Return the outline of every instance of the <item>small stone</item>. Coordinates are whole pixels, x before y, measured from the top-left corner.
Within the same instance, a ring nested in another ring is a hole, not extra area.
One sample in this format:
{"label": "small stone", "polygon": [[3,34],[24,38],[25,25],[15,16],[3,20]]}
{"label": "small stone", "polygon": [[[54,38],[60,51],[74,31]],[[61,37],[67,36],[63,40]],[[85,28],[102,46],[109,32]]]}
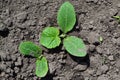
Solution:
{"label": "small stone", "polygon": [[108,70],[109,69],[107,65],[103,65],[101,68],[101,71],[104,73],[106,73]]}
{"label": "small stone", "polygon": [[22,61],[21,57],[18,57],[17,62],[15,62],[15,66],[21,66],[22,65]]}
{"label": "small stone", "polygon": [[114,60],[114,59],[113,55],[111,55],[107,58],[112,61]]}
{"label": "small stone", "polygon": [[29,8],[29,5],[25,5],[20,8],[23,10],[25,10]]}
{"label": "small stone", "polygon": [[6,73],[10,73],[11,71],[11,69],[9,68],[7,68]]}
{"label": "small stone", "polygon": [[6,58],[7,62],[8,61],[12,60],[10,55],[7,55]]}
{"label": "small stone", "polygon": [[117,59],[115,66],[118,68],[120,68],[120,58],[118,61]]}
{"label": "small stone", "polygon": [[104,66],[99,67],[96,73],[97,76],[102,75],[100,74],[106,73],[109,69],[107,65],[102,65]]}
{"label": "small stone", "polygon": [[95,33],[96,32],[93,32],[89,33],[87,38],[89,43],[93,43],[94,44],[99,43],[99,34]]}
{"label": "small stone", "polygon": [[2,51],[0,51],[0,60],[6,60],[7,54]]}
{"label": "small stone", "polygon": [[16,15],[15,16],[17,20],[19,23],[23,23],[27,18],[27,13],[25,12],[21,12],[23,13],[20,13]]}
{"label": "small stone", "polygon": [[113,8],[109,10],[109,14],[112,16],[113,16],[119,11],[117,9],[113,9]]}
{"label": "small stone", "polygon": [[61,59],[57,60],[62,64],[65,64],[66,62],[66,60]]}
{"label": "small stone", "polygon": [[0,22],[0,31],[4,31],[6,28],[4,23]]}
{"label": "small stone", "polygon": [[97,80],[109,80],[107,76],[103,75],[99,76]]}
{"label": "small stone", "polygon": [[19,68],[15,67],[14,69],[15,73],[18,73],[19,72]]}
{"label": "small stone", "polygon": [[12,22],[11,18],[9,18],[3,22],[9,27],[11,27],[13,23]]}
{"label": "small stone", "polygon": [[116,41],[117,44],[120,45],[120,39],[119,37]]}
{"label": "small stone", "polygon": [[112,61],[110,62],[112,66],[113,65],[115,64],[115,61]]}
{"label": "small stone", "polygon": [[54,74],[56,70],[55,65],[56,67],[56,63],[54,62],[50,62],[49,65],[50,70],[50,74]]}
{"label": "small stone", "polygon": [[36,24],[36,20],[29,20],[27,23],[28,26],[35,26]]}
{"label": "small stone", "polygon": [[0,71],[5,71],[7,67],[3,62],[0,66]]}
{"label": "small stone", "polygon": [[5,76],[5,72],[2,72],[0,75],[0,77],[4,77]]}
{"label": "small stone", "polygon": [[22,33],[21,32],[20,39],[22,40],[24,38],[24,34]]}
{"label": "small stone", "polygon": [[74,66],[74,70],[81,71],[83,71],[87,69],[87,65],[83,64],[85,65],[82,64],[77,65],[75,68]]}
{"label": "small stone", "polygon": [[94,45],[90,45],[89,48],[89,49],[91,52],[95,50],[95,46]]}
{"label": "small stone", "polygon": [[98,53],[102,53],[102,49],[99,47],[97,47],[96,50]]}

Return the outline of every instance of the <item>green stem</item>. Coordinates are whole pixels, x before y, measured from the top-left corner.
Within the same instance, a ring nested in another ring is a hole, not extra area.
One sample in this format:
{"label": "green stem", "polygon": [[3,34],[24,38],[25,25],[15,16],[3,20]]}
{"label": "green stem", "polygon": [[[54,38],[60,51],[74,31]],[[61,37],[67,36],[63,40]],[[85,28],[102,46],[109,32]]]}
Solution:
{"label": "green stem", "polygon": [[40,59],[44,56],[42,55],[41,55],[37,58]]}
{"label": "green stem", "polygon": [[62,38],[66,37],[66,33],[65,35],[64,33],[59,36]]}

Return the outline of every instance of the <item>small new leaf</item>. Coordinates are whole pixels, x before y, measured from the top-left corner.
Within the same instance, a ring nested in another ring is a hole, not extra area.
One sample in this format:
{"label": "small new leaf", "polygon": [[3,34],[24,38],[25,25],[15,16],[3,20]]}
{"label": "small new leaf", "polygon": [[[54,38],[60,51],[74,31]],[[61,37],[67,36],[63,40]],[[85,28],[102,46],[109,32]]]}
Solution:
{"label": "small new leaf", "polygon": [[120,23],[120,16],[113,16],[113,18],[117,19]]}
{"label": "small new leaf", "polygon": [[74,26],[76,21],[76,17],[73,5],[71,3],[67,2],[66,2],[63,4],[62,5],[59,10],[58,13],[57,18],[57,22],[63,32],[66,33],[71,30],[72,30]]}
{"label": "small new leaf", "polygon": [[82,39],[78,38],[74,36],[70,36],[70,37],[65,38],[63,42],[65,48],[71,55],[79,57],[85,57],[87,53],[86,51],[86,47]]}
{"label": "small new leaf", "polygon": [[59,34],[59,30],[56,28],[52,27],[48,27],[46,28],[45,28],[41,34],[40,39],[40,43],[44,46],[48,48],[54,48],[60,45],[61,39],[60,41]]}
{"label": "small new leaf", "polygon": [[24,55],[30,55],[34,57],[39,57],[41,55],[42,51],[42,49],[38,46],[32,42],[28,41],[24,41],[26,42],[21,42],[19,46],[19,50],[21,54],[22,53]]}
{"label": "small new leaf", "polygon": [[38,77],[45,77],[48,71],[48,65],[47,61],[45,57],[41,57],[40,59],[38,58],[36,62],[36,71],[35,72]]}

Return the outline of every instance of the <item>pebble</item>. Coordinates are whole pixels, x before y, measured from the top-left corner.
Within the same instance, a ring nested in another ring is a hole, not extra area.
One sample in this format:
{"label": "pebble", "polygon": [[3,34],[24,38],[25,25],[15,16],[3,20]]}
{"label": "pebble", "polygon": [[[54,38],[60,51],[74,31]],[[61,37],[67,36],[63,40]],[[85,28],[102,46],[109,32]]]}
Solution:
{"label": "pebble", "polygon": [[19,72],[19,68],[15,67],[14,69],[15,73],[18,73]]}
{"label": "pebble", "polygon": [[11,57],[10,53],[9,56],[7,53],[6,56],[7,54],[6,59],[8,61],[12,60]]}
{"label": "pebble", "polygon": [[49,65],[50,70],[49,68],[50,72],[50,74],[54,74],[56,70],[56,66],[55,68],[56,64],[55,62],[50,62]]}
{"label": "pebble", "polygon": [[81,71],[83,71],[87,69],[87,63],[86,65],[84,64],[85,65],[80,64],[78,65],[75,67],[74,66],[74,70]]}
{"label": "pebble", "polygon": [[0,60],[6,60],[7,54],[2,51],[0,51]]}
{"label": "pebble", "polygon": [[101,68],[101,71],[104,73],[106,73],[109,69],[107,65],[103,65]]}
{"label": "pebble", "polygon": [[27,14],[28,15],[26,12],[22,12],[16,15],[15,16],[17,20],[19,23],[23,23],[27,18]]}
{"label": "pebble", "polygon": [[119,37],[116,42],[117,42],[117,43],[120,47],[120,37]]}
{"label": "pebble", "polygon": [[114,59],[113,55],[111,55],[107,58],[112,61],[114,60]]}
{"label": "pebble", "polygon": [[15,66],[19,66],[22,65],[22,61],[21,57],[18,57],[17,62],[15,62]]}
{"label": "pebble", "polygon": [[102,49],[99,47],[97,47],[96,50],[98,53],[102,53]]}
{"label": "pebble", "polygon": [[0,22],[0,31],[4,31],[6,28],[4,23]]}
{"label": "pebble", "polygon": [[100,42],[99,39],[99,34],[94,32],[90,32],[92,33],[89,33],[87,38],[89,43],[96,44],[94,43],[99,43]]}
{"label": "pebble", "polygon": [[117,59],[115,66],[118,68],[120,68],[120,58],[118,61]]}
{"label": "pebble", "polygon": [[109,12],[110,16],[114,16],[118,11],[119,10],[113,8],[109,10]]}
{"label": "pebble", "polygon": [[29,5],[25,5],[21,7],[21,10],[25,10],[29,8]]}
{"label": "pebble", "polygon": [[89,44],[89,49],[91,52],[95,50],[95,46],[91,44],[90,46]]}
{"label": "pebble", "polygon": [[4,23],[9,27],[11,27],[13,23],[11,18],[9,18],[5,20]]}
{"label": "pebble", "polygon": [[0,71],[5,71],[7,67],[4,63],[1,63],[0,67]]}
{"label": "pebble", "polygon": [[109,80],[108,77],[104,76],[106,75],[102,75],[100,76],[99,76],[97,80]]}
{"label": "pebble", "polygon": [[27,23],[28,26],[35,26],[37,22],[35,21],[37,20],[29,20]]}
{"label": "pebble", "polygon": [[[5,72],[1,72],[0,76],[3,77],[5,76]],[[4,78],[4,80],[5,80],[5,79]]]}
{"label": "pebble", "polygon": [[96,73],[97,77],[98,76],[107,72],[109,69],[107,65],[102,65],[104,66],[98,67],[98,69]]}
{"label": "pebble", "polygon": [[11,72],[11,68],[7,68],[6,73],[10,73]]}

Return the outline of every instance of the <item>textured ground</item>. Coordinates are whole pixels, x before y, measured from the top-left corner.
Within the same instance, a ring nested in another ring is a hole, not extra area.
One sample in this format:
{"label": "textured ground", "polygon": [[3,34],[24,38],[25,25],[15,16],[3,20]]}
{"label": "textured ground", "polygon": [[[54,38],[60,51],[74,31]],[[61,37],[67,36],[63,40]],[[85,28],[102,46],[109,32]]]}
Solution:
{"label": "textured ground", "polygon": [[[43,53],[47,58],[49,62],[49,72],[47,76],[45,78],[41,79],[39,78],[34,74],[35,70],[35,58],[29,57],[24,56],[20,54],[18,50],[18,46],[21,41],[27,40],[35,42],[37,44],[39,44],[39,34],[43,29],[44,28],[48,26],[58,26],[57,23],[56,18],[57,12],[61,4],[67,0],[0,0],[0,80],[120,80],[120,25],[117,20],[112,18],[112,16],[116,15],[120,15],[120,0],[70,0],[70,2],[74,5],[76,12],[77,18],[77,22],[75,26],[74,30],[69,33],[70,35],[74,35],[82,38],[84,41],[88,49],[88,55],[84,58],[78,58],[68,55],[66,51],[64,51],[63,47],[59,47],[54,50],[49,50],[43,47],[42,47],[44,51]],[[103,42],[99,42],[99,36],[103,37]]]}

